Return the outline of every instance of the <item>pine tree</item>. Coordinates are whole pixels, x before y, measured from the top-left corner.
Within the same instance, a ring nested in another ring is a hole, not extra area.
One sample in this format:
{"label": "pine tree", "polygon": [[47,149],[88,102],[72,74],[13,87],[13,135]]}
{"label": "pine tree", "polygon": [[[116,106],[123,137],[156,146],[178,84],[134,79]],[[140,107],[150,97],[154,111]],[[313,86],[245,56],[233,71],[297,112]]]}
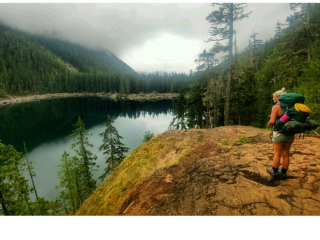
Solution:
{"label": "pine tree", "polygon": [[312,9],[313,4],[309,3],[290,3],[290,9],[293,11],[295,11],[294,16],[291,18],[297,19],[301,19],[305,20],[305,24],[304,25],[306,33],[307,39],[306,37],[307,50],[308,62],[310,62],[312,57],[313,45],[313,35],[311,31],[310,18],[310,16]]}
{"label": "pine tree", "polygon": [[106,162],[107,166],[106,165],[105,171],[102,176],[98,178],[103,179],[118,166],[125,157],[124,154],[125,153],[129,150],[121,141],[122,138],[118,133],[117,129],[112,125],[114,122],[108,114],[107,116],[107,121],[105,125],[106,127],[105,131],[99,134],[99,135],[103,137],[103,144],[99,147],[99,151],[103,151],[104,156],[105,155],[109,155],[107,158]]}
{"label": "pine tree", "polygon": [[205,115],[205,108],[203,104],[202,99],[204,93],[204,89],[201,89],[200,86],[199,82],[193,83],[195,84],[190,85],[190,88],[188,92],[189,96],[187,99],[187,105],[186,109],[187,109],[186,113],[187,119],[187,124],[189,128],[195,128],[193,127],[201,128],[205,125],[203,119]]}
{"label": "pine tree", "polygon": [[185,121],[186,106],[187,102],[186,97],[185,98],[186,93],[184,88],[180,88],[179,91],[179,95],[178,99],[174,102],[173,116],[174,115],[172,122],[170,124],[168,129],[170,130],[175,129],[187,129],[186,120]]}
{"label": "pine tree", "polygon": [[33,170],[32,162],[29,162],[29,160],[27,155],[27,151],[24,140],[23,143],[25,152],[25,156],[27,161],[27,169],[29,173],[32,183],[34,192],[35,192],[35,195],[37,200],[39,199],[35,185],[33,177],[37,176],[36,175],[34,171]]}
{"label": "pine tree", "polygon": [[231,91],[232,72],[233,56],[233,35],[234,31],[233,27],[233,23],[248,17],[251,12],[243,14],[244,9],[247,5],[242,3],[238,4],[228,3],[214,3],[210,5],[216,9],[208,15],[206,19],[211,23],[211,27],[209,31],[211,37],[206,41],[208,42],[212,41],[217,42],[223,42],[228,39],[228,44],[221,46],[221,51],[225,51],[228,45],[228,73],[226,95],[226,108],[225,125],[230,125]]}
{"label": "pine tree", "polygon": [[34,215],[30,200],[29,195],[31,189],[28,185],[27,181],[22,174],[22,169],[25,165],[22,161],[21,157],[21,153],[17,152],[13,146],[10,145],[6,146],[0,142],[0,199],[1,205],[0,214],[1,212],[5,215]]}
{"label": "pine tree", "polygon": [[63,188],[58,197],[64,202],[64,206],[66,214],[75,213],[79,208],[82,204],[86,196],[86,192],[84,190],[85,179],[82,175],[82,171],[83,165],[79,164],[79,160],[76,156],[70,158],[68,153],[65,150],[61,159],[60,170],[58,171],[58,175],[60,180],[59,185],[55,188]]}
{"label": "pine tree", "polygon": [[93,179],[93,175],[92,171],[98,166],[95,162],[97,158],[92,152],[88,150],[89,147],[93,148],[93,145],[89,143],[88,138],[89,133],[88,133],[82,120],[79,115],[79,117],[77,122],[74,126],[75,129],[73,131],[69,136],[70,139],[75,139],[72,145],[72,149],[76,152],[79,163],[81,166],[81,174],[84,178],[83,184],[85,188],[85,192],[83,198],[84,199],[91,195],[91,193],[95,190],[96,186],[96,180]]}
{"label": "pine tree", "polygon": [[258,49],[263,43],[263,41],[256,38],[256,35],[260,34],[253,31],[253,34],[249,37],[252,38],[252,54],[254,57],[255,64],[256,68],[256,70],[258,70],[259,60],[258,53]]}

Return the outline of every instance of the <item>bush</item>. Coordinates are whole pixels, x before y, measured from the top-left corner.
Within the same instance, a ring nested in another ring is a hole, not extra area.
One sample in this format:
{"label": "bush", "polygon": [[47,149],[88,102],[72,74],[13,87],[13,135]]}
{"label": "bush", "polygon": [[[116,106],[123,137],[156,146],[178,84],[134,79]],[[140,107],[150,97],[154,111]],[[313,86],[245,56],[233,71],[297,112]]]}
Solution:
{"label": "bush", "polygon": [[228,143],[227,139],[223,139],[221,145],[223,146],[227,146],[228,144]]}
{"label": "bush", "polygon": [[5,90],[1,89],[0,92],[0,98],[6,98],[7,96],[7,94]]}
{"label": "bush", "polygon": [[237,145],[235,146],[240,145],[248,143],[251,143],[251,140],[246,136],[240,136],[240,137],[239,141],[234,142],[233,146],[234,145]]}
{"label": "bush", "polygon": [[154,137],[154,133],[152,133],[149,131],[145,132],[145,133],[143,137],[143,142],[147,142],[148,141]]}

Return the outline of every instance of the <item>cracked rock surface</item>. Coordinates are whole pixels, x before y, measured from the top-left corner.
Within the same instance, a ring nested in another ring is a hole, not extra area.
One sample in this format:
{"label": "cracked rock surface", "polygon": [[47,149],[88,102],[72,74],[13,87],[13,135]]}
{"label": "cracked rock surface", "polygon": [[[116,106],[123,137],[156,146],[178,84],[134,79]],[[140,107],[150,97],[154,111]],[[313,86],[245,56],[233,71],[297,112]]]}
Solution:
{"label": "cracked rock surface", "polygon": [[[159,167],[154,167],[142,180],[133,185],[123,200],[108,202],[104,196],[113,189],[112,182],[106,180],[80,209],[77,215],[320,215],[320,139],[315,137],[296,138],[291,148],[290,155],[290,164],[286,180],[273,180],[266,172],[266,167],[271,166],[273,155],[273,147],[268,135],[269,131],[252,127],[238,126],[229,126],[206,130],[174,130],[155,137],[148,144],[152,146],[160,141],[164,143],[156,155],[155,164]],[[249,143],[235,144],[244,135]],[[180,159],[174,164],[168,165],[164,164],[170,159]],[[110,179],[119,177],[124,168],[115,173]],[[135,154],[142,154],[138,150],[123,161],[129,161]],[[122,193],[129,187],[124,184]],[[95,209],[90,205],[95,204]],[[164,144],[170,140],[170,144]],[[125,168],[131,168],[128,164]]]}

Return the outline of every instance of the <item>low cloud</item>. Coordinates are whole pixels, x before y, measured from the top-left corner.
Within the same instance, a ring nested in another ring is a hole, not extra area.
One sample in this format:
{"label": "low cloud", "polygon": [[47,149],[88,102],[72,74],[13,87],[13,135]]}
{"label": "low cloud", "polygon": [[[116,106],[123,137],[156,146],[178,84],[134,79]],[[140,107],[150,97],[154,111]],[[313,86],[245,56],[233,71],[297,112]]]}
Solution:
{"label": "low cloud", "polygon": [[[205,19],[213,9],[209,3],[195,4],[167,4],[163,3],[153,4],[122,3],[120,4],[110,3],[88,4],[50,4],[45,3],[41,4],[0,4],[0,20],[11,27],[32,33],[51,36],[96,49],[108,49],[122,59],[129,59],[129,55],[143,48],[148,41],[159,38],[165,34],[171,34],[192,41],[197,41],[200,49],[209,49],[215,43],[205,43],[210,25]],[[247,46],[252,31],[259,32],[258,39],[265,40],[274,36],[275,27],[278,20],[283,23],[288,15],[292,13],[288,4],[248,4],[247,12],[252,10],[253,12],[248,19],[235,23],[237,34],[238,49],[242,49]],[[195,66],[194,60],[188,64],[184,63],[182,65]],[[194,58],[194,52],[190,53]],[[180,69],[184,68],[181,64]]]}

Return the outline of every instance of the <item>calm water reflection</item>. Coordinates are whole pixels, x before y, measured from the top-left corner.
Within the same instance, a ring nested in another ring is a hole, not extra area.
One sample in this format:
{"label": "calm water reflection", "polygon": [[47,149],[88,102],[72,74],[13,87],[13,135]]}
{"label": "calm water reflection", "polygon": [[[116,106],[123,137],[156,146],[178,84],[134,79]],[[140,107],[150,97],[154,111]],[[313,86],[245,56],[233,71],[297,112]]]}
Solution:
{"label": "calm water reflection", "polygon": [[100,167],[93,175],[96,179],[101,175],[105,166],[105,158],[98,149],[102,142],[102,138],[98,134],[103,132],[105,127],[106,115],[109,114],[115,121],[114,125],[123,139],[123,143],[128,147],[130,152],[140,146],[145,132],[150,131],[156,134],[162,133],[166,131],[172,119],[172,101],[166,100],[153,102],[149,101],[142,102],[132,101],[118,101],[96,98],[72,98],[68,99],[59,99],[43,101],[36,103],[27,103],[0,108],[0,117],[1,121],[0,132],[0,138],[4,144],[12,144],[19,151],[23,150],[22,143],[24,139],[28,150],[28,157],[33,163],[34,169],[36,173],[35,182],[39,196],[44,197],[49,200],[57,196],[59,191],[55,187],[59,182],[57,175],[59,167],[61,156],[64,150],[73,155],[71,148],[72,140],[67,138],[73,129],[73,125],[79,116],[84,120],[87,129],[90,134],[89,140],[94,146],[91,150],[98,157],[97,162]]}

